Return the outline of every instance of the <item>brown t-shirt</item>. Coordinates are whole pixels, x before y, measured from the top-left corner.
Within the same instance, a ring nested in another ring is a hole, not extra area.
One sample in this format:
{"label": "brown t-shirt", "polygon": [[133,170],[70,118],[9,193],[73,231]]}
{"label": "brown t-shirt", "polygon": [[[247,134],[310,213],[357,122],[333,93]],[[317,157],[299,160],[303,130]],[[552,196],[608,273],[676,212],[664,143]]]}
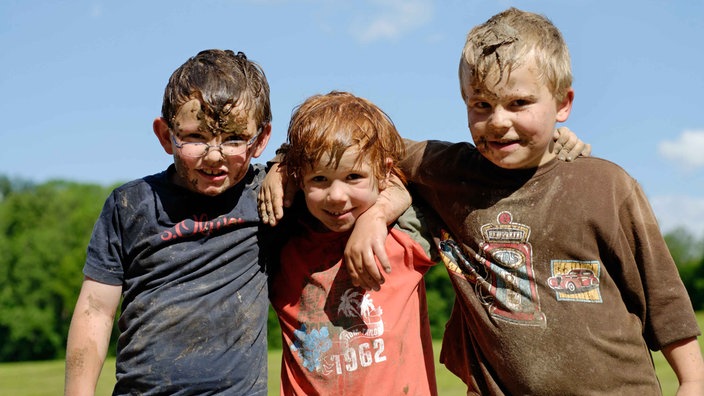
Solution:
{"label": "brown t-shirt", "polygon": [[410,144],[407,157],[401,164],[414,192],[427,201],[445,223],[436,238],[458,297],[444,335],[441,361],[469,386],[469,394],[607,394],[661,394],[649,352],[674,342],[700,334],[690,302],[646,198],[638,183],[617,165],[599,158],[580,158],[571,163],[555,160],[532,170],[506,170],[489,163],[468,143],[453,144],[432,141]]}

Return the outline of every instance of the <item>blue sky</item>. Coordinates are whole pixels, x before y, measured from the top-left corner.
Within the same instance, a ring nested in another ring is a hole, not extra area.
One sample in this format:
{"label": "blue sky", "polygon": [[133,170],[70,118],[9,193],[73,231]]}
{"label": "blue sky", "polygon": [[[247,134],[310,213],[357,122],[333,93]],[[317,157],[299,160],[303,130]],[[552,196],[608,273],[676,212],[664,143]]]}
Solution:
{"label": "blue sky", "polygon": [[283,140],[292,109],[309,95],[345,89],[374,101],[392,117],[402,135],[413,139],[470,140],[457,82],[457,64],[467,30],[509,6],[545,14],[562,30],[572,54],[576,100],[567,125],[594,146],[593,154],[619,163],[643,185],[664,231],[680,225],[704,237],[704,117],[702,107],[704,48],[704,2],[700,0],[664,1],[634,0],[609,2],[578,0],[513,1],[445,0],[322,0],[82,1],[3,0],[0,4],[0,119],[0,174],[37,182],[58,179],[109,184],[158,172],[171,163],[151,131],[152,120],[159,115],[164,86],[172,71],[203,48],[225,48],[241,51],[263,66],[270,83],[274,119],[272,140],[262,159],[268,158]]}

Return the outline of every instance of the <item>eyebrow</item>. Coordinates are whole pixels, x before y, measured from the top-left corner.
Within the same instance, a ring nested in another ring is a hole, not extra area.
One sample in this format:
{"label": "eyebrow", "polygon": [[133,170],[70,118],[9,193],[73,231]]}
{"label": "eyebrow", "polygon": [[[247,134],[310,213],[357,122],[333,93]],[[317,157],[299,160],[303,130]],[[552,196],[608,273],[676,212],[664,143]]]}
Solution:
{"label": "eyebrow", "polygon": [[248,136],[247,132],[238,130],[239,131],[225,132],[222,131],[214,132],[211,130],[205,130],[200,127],[192,131],[187,131],[179,127],[174,127],[173,131],[181,135],[199,134],[204,136],[214,138],[212,137],[220,136],[224,139],[235,138],[239,140],[249,140],[254,136]]}

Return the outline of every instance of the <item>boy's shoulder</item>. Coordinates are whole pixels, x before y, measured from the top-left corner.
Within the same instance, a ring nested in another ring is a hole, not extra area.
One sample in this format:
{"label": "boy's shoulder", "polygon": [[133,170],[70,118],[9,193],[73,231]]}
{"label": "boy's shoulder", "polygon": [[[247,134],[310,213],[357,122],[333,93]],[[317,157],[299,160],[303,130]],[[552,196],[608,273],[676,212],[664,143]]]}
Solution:
{"label": "boy's shoulder", "polygon": [[558,180],[560,188],[579,191],[581,199],[589,199],[590,196],[595,197],[606,195],[614,197],[626,197],[639,188],[639,183],[621,166],[609,160],[596,157],[580,157],[571,162],[556,161],[553,171],[546,172],[546,176]]}
{"label": "boy's shoulder", "polygon": [[138,194],[146,190],[152,190],[154,185],[166,185],[169,183],[168,178],[168,170],[164,170],[164,171],[126,182],[113,189],[113,195]]}
{"label": "boy's shoulder", "polygon": [[631,179],[632,178],[624,168],[617,164],[609,160],[603,158],[590,156],[591,157],[579,157],[571,162],[567,162],[559,161],[565,168],[579,173],[603,175],[605,177],[614,177]]}
{"label": "boy's shoulder", "polygon": [[407,155],[405,160],[401,161],[401,167],[405,170],[409,170],[422,174],[433,175],[439,172],[445,174],[447,170],[463,172],[464,171],[470,171],[480,165],[483,158],[474,145],[468,142],[450,142],[438,140],[431,140],[415,142],[406,140],[406,144]]}
{"label": "boy's shoulder", "polygon": [[425,157],[431,157],[446,158],[447,153],[451,153],[457,155],[480,155],[477,149],[472,143],[466,142],[452,142],[440,140],[429,140],[425,141],[412,143],[417,147],[422,147]]}
{"label": "boy's shoulder", "polygon": [[251,163],[250,165],[250,169],[252,172],[255,180],[259,183],[263,180],[267,173],[269,168],[266,164],[255,163]]}

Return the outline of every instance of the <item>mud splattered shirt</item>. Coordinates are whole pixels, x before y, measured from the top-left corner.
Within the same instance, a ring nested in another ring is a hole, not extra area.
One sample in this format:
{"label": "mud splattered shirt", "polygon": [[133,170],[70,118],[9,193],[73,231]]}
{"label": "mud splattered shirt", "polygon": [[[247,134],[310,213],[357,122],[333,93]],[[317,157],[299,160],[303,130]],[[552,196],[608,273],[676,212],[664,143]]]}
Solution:
{"label": "mud splattered shirt", "polygon": [[432,141],[412,144],[402,167],[416,191],[439,215],[447,226],[436,234],[458,298],[444,336],[441,361],[468,384],[470,394],[494,395],[601,394],[651,395],[660,393],[649,351],[700,334],[689,300],[650,207],[639,184],[613,163],[597,158],[580,158],[570,164],[556,160],[532,170],[504,170],[488,162],[469,143],[452,144]]}
{"label": "mud splattered shirt", "polygon": [[193,193],[168,181],[173,169],[126,184],[116,189],[107,200],[93,233],[84,270],[86,276],[107,284],[123,286],[122,312],[119,319],[116,394],[173,395],[265,395],[267,382],[266,326],[268,309],[267,278],[264,267],[264,257],[260,258],[259,218],[256,209],[256,192],[265,170],[255,164],[238,185],[215,197]]}
{"label": "mud splattered shirt", "polygon": [[285,246],[281,256],[281,271],[272,275],[271,302],[277,312],[282,328],[284,345],[282,364],[281,395],[436,395],[432,345],[429,328],[423,275],[433,263],[428,256],[430,245],[426,238],[425,249],[419,242],[418,223],[413,211],[409,210],[391,230],[385,245],[392,269],[380,291],[369,291],[353,286],[347,271],[342,265],[343,252],[349,233],[317,232],[303,224]]}

